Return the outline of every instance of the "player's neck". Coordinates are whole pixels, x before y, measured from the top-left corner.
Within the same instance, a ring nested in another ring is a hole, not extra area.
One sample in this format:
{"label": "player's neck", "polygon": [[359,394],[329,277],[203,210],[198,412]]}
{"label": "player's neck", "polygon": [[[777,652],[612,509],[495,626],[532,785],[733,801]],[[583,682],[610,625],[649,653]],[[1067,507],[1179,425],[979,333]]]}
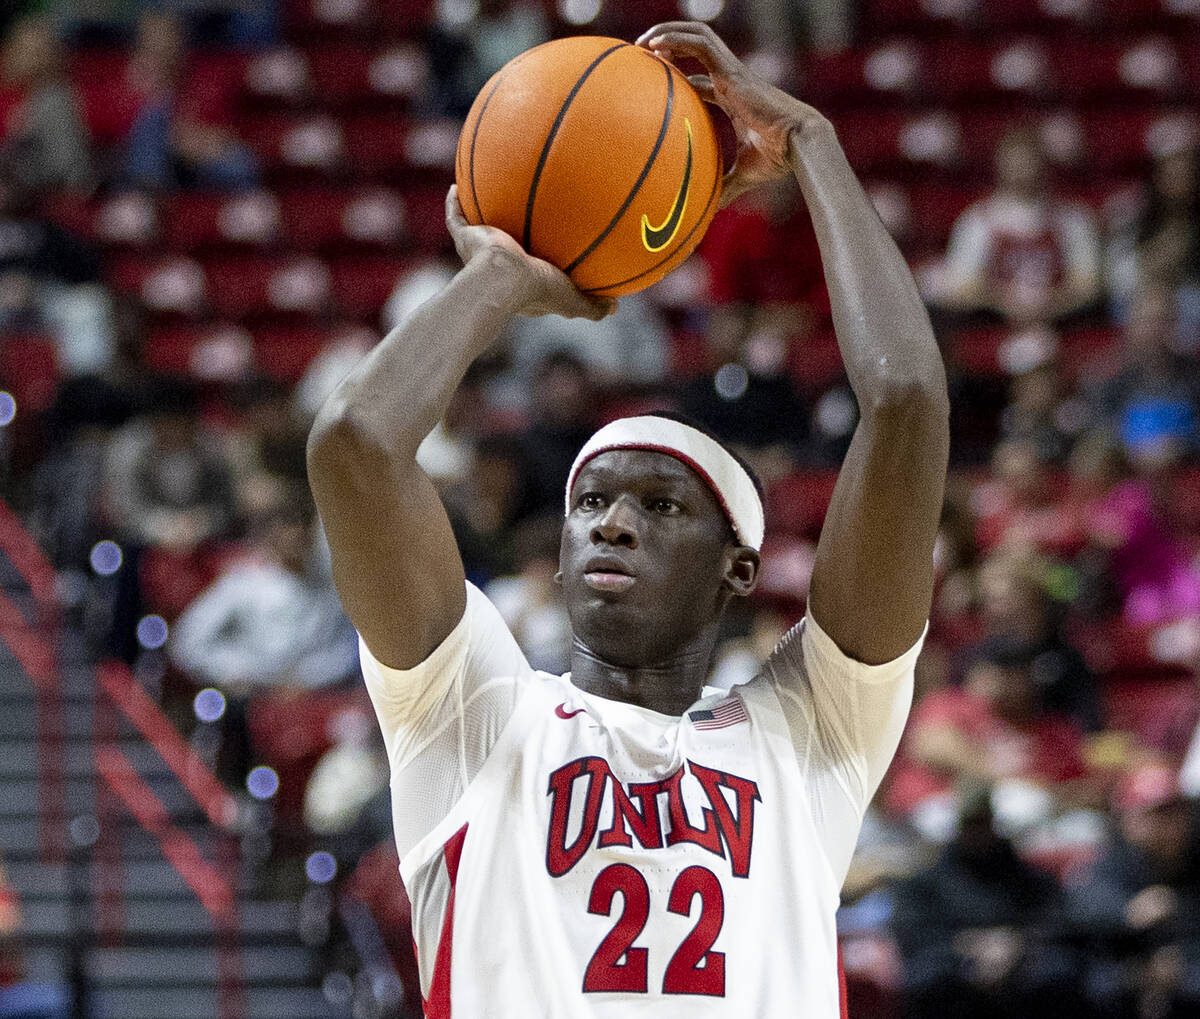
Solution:
{"label": "player's neck", "polygon": [[619,666],[605,660],[589,649],[576,637],[573,642],[571,654],[571,681],[573,685],[589,693],[678,717],[699,698],[707,675],[713,649],[715,634],[706,631],[670,658],[655,664],[643,666]]}

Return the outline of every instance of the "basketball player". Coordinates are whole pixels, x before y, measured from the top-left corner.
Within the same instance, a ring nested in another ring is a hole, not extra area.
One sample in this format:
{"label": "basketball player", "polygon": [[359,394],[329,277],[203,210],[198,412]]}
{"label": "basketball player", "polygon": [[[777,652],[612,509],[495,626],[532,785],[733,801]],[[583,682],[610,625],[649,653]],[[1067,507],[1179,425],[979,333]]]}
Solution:
{"label": "basketball player", "polygon": [[494,608],[466,579],[447,518],[415,455],[467,368],[518,314],[601,317],[609,310],[495,228],[466,225],[453,189],[447,199],[447,224],[465,266],[448,285],[391,333],[326,403],[309,439],[310,476],[329,539],[343,603],[361,634],[361,661],[390,754],[395,833],[412,915],[427,1017],[796,1017],[832,1019],[840,1014],[834,913],[862,816],[902,733],[931,598],[932,552],[947,464],[948,408],[943,366],[911,276],[856,180],[827,120],[746,69],[706,25],[668,22],[638,41],[668,59],[697,57],[710,71],[696,85],[731,116],[741,144],[724,195],[793,173],[808,204],[822,251],[840,349],[862,413],[819,539],[806,615],[781,642],[753,682],[706,697],[702,689],[724,607],[756,588],[764,523],[762,498],[752,476],[722,445],[688,424],[650,415],[605,425],[585,446],[571,471],[561,543],[561,583],[575,636],[568,676],[533,672]]}

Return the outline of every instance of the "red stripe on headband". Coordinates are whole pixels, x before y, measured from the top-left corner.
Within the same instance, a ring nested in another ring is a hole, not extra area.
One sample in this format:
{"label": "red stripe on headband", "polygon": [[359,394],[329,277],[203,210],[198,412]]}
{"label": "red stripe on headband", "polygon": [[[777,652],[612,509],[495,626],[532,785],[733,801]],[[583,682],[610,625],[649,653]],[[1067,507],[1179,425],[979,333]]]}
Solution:
{"label": "red stripe on headband", "polygon": [[580,461],[569,482],[569,492],[572,492],[577,478],[585,465],[600,454],[617,450],[639,450],[663,453],[680,461],[697,473],[714,494],[721,508],[739,540],[744,542],[747,538],[741,532],[723,494],[705,469],[696,461],[674,447],[647,443],[634,443],[630,442],[603,446],[590,453],[587,457]]}

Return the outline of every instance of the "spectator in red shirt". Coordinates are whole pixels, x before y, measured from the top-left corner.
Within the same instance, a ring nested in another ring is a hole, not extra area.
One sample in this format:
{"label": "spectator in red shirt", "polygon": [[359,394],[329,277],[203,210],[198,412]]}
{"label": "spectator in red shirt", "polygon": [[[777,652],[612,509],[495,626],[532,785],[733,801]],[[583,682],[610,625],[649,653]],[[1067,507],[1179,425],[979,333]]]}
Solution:
{"label": "spectator in red shirt", "polygon": [[1065,717],[1043,712],[1033,672],[1023,648],[997,641],[972,666],[962,687],[944,689],[927,695],[915,708],[893,769],[887,795],[890,809],[911,818],[926,834],[945,837],[954,818],[953,784],[960,779],[976,779],[1030,792],[1016,808],[1027,822],[1045,820],[1058,797],[1067,798],[1068,789],[1061,784],[1086,777],[1080,728]]}
{"label": "spectator in red shirt", "polygon": [[1045,160],[1037,136],[1020,128],[1002,137],[995,152],[995,191],[966,210],[955,223],[946,256],[945,275],[934,301],[949,311],[991,313],[1014,325],[1057,322],[1094,304],[1100,295],[1100,247],[1095,225],[1088,211],[1055,198],[1047,185]]}
{"label": "spectator in red shirt", "polygon": [[166,191],[180,185],[236,190],[254,186],[258,180],[257,164],[249,148],[239,140],[233,128],[233,91],[219,69],[189,65],[181,25],[175,17],[165,12],[148,12],[141,17],[135,49],[127,66],[123,88],[135,95],[137,112],[126,140],[124,175],[128,184]]}

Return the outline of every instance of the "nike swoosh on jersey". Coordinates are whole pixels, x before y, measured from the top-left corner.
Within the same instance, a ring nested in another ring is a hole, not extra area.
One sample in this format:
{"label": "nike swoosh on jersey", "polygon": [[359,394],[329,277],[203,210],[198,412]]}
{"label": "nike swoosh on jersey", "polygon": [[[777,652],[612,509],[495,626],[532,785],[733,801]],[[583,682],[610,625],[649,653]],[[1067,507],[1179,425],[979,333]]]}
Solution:
{"label": "nike swoosh on jersey", "polygon": [[641,218],[641,230],[643,243],[647,250],[654,252],[661,250],[671,243],[682,224],[687,204],[687,197],[693,163],[692,129],[689,119],[684,120],[687,137],[687,153],[682,181],[669,214],[660,226],[656,227],[651,225],[648,215],[644,213]]}
{"label": "nike swoosh on jersey", "polygon": [[556,716],[565,720],[572,718],[579,714],[585,712],[583,708],[568,712],[566,709],[566,702],[561,702],[555,709]]}

